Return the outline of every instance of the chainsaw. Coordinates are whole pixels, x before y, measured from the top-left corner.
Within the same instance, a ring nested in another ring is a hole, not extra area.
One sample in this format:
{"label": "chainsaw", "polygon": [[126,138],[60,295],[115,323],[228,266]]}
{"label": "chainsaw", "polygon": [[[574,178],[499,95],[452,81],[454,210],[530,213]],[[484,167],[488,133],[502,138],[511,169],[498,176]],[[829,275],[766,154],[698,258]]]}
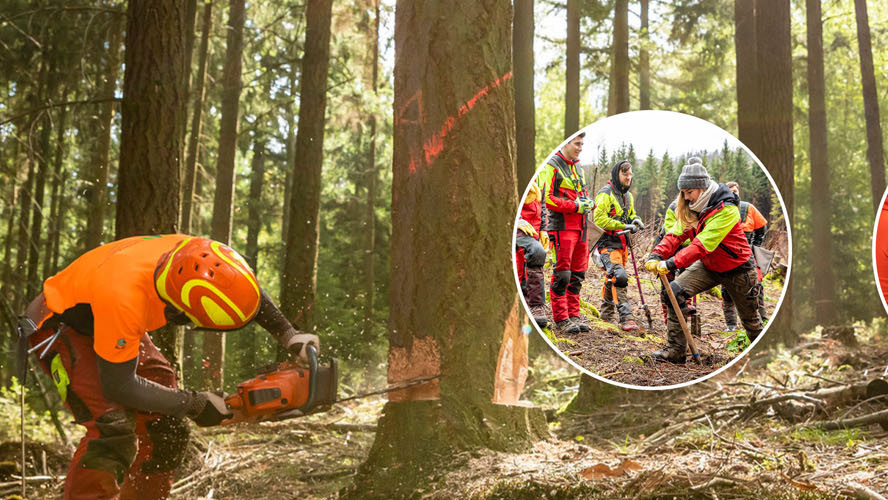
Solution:
{"label": "chainsaw", "polygon": [[312,344],[307,347],[308,368],[288,361],[266,366],[259,375],[238,385],[236,392],[225,399],[226,406],[235,415],[230,419],[223,421],[223,425],[247,422],[279,421],[329,410],[336,401],[338,385],[338,359],[332,358],[328,366],[319,366],[317,350]]}
{"label": "chainsaw", "polygon": [[226,407],[234,413],[232,418],[223,421],[222,426],[246,422],[251,423],[286,420],[329,410],[334,404],[400,390],[427,383],[441,377],[438,375],[406,381],[399,385],[341,399],[338,399],[338,359],[332,358],[327,366],[319,365],[317,350],[312,344],[307,347],[308,368],[288,361],[266,366],[258,376],[239,384],[236,392],[225,399]]}

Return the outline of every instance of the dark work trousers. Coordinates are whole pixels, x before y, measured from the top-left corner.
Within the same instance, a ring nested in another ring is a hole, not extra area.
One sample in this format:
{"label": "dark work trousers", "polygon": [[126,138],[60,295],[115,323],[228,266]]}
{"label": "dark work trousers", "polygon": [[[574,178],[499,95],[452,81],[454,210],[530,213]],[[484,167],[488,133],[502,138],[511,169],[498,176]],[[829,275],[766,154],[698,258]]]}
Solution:
{"label": "dark work trousers", "polygon": [[[734,301],[741,320],[750,340],[754,340],[763,329],[763,325],[757,311],[758,307],[757,297],[758,293],[756,272],[755,268],[741,269],[724,273],[717,273],[706,269],[702,262],[697,261],[679,274],[671,284],[671,288],[685,315],[688,314],[686,302],[688,298],[721,284],[735,300]],[[673,307],[669,307],[667,320],[668,338],[668,344],[682,349],[686,349],[686,342]]]}
{"label": "dark work trousers", "polygon": [[519,277],[528,307],[545,306],[544,278],[543,269],[546,257],[546,251],[538,240],[521,232],[516,239],[516,261]]}
{"label": "dark work trousers", "polygon": [[619,314],[619,322],[624,322],[630,319],[634,319],[631,306],[628,297],[628,289],[629,279],[625,266],[628,262],[628,253],[626,247],[617,249],[610,249],[604,248],[600,249],[600,258],[606,272],[606,276],[601,292],[602,302],[600,311],[602,319],[611,320],[616,310]]}
{"label": "dark work trousers", "polygon": [[[184,457],[189,435],[189,426],[183,419],[159,414],[137,412],[105,399],[99,379],[96,356],[93,346],[93,337],[81,334],[63,325],[61,333],[40,363],[44,371],[52,377],[67,407],[77,423],[85,427],[86,433],[79,443],[68,469],[63,496],[65,500],[95,499],[154,500],[168,497],[174,473]],[[137,375],[162,385],[175,388],[177,383],[173,369],[147,335],[141,337]],[[34,345],[53,334],[55,329],[42,328],[31,336],[29,344]],[[30,313],[44,307],[42,293],[29,308],[29,317],[39,320],[43,316]]]}

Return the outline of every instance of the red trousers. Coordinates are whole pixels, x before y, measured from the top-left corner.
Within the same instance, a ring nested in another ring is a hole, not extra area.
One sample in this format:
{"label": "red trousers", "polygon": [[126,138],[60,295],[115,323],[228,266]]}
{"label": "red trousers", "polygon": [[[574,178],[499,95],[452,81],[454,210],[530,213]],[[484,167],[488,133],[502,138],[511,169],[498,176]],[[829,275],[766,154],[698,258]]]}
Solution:
{"label": "red trousers", "polygon": [[[105,399],[99,379],[92,338],[63,325],[61,333],[40,362],[41,367],[52,378],[76,422],[85,427],[86,433],[79,443],[68,469],[63,498],[67,500],[95,499],[150,500],[167,498],[171,489],[173,474],[184,456],[189,433],[188,423],[179,418],[157,414],[137,412]],[[175,374],[169,363],[146,335],[141,338],[137,375],[168,387],[178,387]],[[31,335],[30,344],[34,345],[55,333],[54,329],[44,328]],[[29,309],[29,313],[42,305],[42,294]],[[36,352],[38,356],[44,350],[42,346]]]}
{"label": "red trousers", "polygon": [[589,254],[587,242],[581,238],[581,231],[577,230],[564,230],[549,232],[550,239],[554,244],[556,255],[556,263],[552,278],[550,298],[554,322],[558,322],[571,317],[578,317],[580,313],[580,291],[588,265]]}

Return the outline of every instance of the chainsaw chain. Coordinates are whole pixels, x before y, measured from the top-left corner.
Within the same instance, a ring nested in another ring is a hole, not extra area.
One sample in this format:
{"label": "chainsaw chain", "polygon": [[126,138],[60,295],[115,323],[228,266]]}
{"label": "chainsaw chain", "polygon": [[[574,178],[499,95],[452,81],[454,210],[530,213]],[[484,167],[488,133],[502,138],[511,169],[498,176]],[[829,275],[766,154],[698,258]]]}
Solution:
{"label": "chainsaw chain", "polygon": [[375,395],[384,394],[424,384],[437,379],[441,378],[441,375],[436,375],[428,377],[416,379],[391,387],[341,399],[339,399],[334,403],[340,403],[352,400],[360,399]]}

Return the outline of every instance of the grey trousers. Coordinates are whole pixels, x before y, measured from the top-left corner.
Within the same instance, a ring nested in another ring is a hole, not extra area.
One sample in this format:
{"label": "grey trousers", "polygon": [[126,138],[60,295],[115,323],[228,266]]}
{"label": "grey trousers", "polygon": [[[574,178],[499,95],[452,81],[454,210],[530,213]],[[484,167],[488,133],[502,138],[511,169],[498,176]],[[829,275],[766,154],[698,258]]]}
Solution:
{"label": "grey trousers", "polygon": [[[686,299],[721,284],[732,297],[738,313],[750,340],[754,340],[763,328],[763,324],[758,314],[758,298],[757,275],[754,268],[725,273],[717,273],[706,269],[702,262],[698,261],[690,266],[671,283],[671,288],[685,315],[687,315],[686,306]],[[679,348],[686,348],[686,342],[675,312],[670,303],[667,317],[668,343]]]}

